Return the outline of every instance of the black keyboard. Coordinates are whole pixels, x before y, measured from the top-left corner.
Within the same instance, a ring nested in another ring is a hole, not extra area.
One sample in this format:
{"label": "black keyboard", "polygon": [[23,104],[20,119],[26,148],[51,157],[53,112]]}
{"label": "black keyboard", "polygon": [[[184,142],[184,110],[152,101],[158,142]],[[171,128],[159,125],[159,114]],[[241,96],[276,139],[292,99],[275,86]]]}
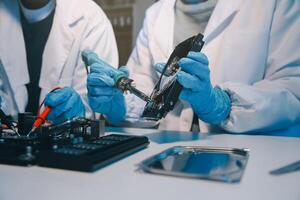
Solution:
{"label": "black keyboard", "polygon": [[99,138],[101,139],[92,140],[87,142],[75,144],[63,145],[58,148],[51,151],[43,151],[37,156],[39,157],[38,164],[41,166],[56,168],[67,169],[79,171],[94,171],[98,169],[122,158],[146,147],[149,143],[146,137],[129,136],[121,135],[110,135]]}
{"label": "black keyboard", "polygon": [[[138,136],[133,136],[112,134],[95,139],[84,140],[83,138],[79,138],[74,142],[63,144],[51,145],[51,148],[43,146],[37,145],[28,150],[29,152],[21,155],[16,153],[4,156],[0,156],[0,163],[6,164],[25,165],[36,165],[53,168],[65,169],[79,171],[92,172],[109,164],[136,152],[148,146],[149,142],[148,137]],[[2,141],[2,147],[0,149],[5,151],[5,142]],[[12,144],[16,145],[16,141]]]}

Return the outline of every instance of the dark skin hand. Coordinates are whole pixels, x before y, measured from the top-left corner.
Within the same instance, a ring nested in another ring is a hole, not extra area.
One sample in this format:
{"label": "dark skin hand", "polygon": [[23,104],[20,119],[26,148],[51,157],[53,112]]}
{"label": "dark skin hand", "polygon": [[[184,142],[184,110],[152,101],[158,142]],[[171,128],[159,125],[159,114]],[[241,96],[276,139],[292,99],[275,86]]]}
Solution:
{"label": "dark skin hand", "polygon": [[21,0],[23,6],[28,9],[38,9],[43,7],[51,0]]}

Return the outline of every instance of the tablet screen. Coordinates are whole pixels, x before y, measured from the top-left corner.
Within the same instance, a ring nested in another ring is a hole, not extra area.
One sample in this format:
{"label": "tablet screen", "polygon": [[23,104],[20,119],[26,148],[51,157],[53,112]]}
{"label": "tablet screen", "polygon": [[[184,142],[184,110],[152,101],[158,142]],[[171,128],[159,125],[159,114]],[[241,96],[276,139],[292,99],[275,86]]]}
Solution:
{"label": "tablet screen", "polygon": [[246,166],[249,154],[248,150],[242,149],[214,148],[208,147],[174,147],[167,150],[148,159],[141,163],[143,169],[148,172],[167,175],[186,177],[193,178],[199,178],[212,180],[226,182],[239,182],[241,179],[244,170]]}

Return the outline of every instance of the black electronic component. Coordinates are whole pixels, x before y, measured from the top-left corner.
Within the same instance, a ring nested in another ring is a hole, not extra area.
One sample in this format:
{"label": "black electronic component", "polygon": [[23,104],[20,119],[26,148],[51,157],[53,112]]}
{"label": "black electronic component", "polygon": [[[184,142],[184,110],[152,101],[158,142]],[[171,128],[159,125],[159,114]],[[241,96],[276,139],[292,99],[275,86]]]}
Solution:
{"label": "black electronic component", "polygon": [[38,155],[38,165],[48,167],[90,172],[94,171],[100,168],[120,159],[146,147],[149,143],[148,139],[145,137],[134,136],[118,135],[113,134],[113,135],[104,136],[100,138],[81,142],[53,147],[53,149],[41,151]]}
{"label": "black electronic component", "polygon": [[[143,117],[152,120],[159,120],[164,117],[165,117],[167,113],[171,111],[175,106],[178,101],[179,96],[182,90],[182,87],[177,80],[175,75],[180,69],[178,62],[181,58],[186,57],[190,51],[200,52],[204,44],[203,37],[202,33],[190,38],[184,41],[178,45],[176,47],[169,58],[167,63],[165,67],[162,72],[161,76],[154,89],[151,95],[151,102],[147,102],[143,113]],[[173,76],[173,78],[162,86],[161,87],[161,82],[164,75]]]}
{"label": "black electronic component", "polygon": [[[114,135],[100,136],[101,130],[105,128],[101,126],[101,121],[97,120],[90,120],[83,118],[76,118],[58,125],[44,125],[35,131],[32,135],[28,136],[24,134],[20,136],[16,134],[14,135],[4,132],[0,132],[0,163],[5,164],[25,166],[37,165],[47,167],[90,172],[94,171],[104,166],[144,148],[150,143],[147,137],[138,136]],[[25,122],[27,118],[31,119],[30,114],[19,115],[21,121],[20,124],[24,129],[30,128],[32,120]]]}
{"label": "black electronic component", "polygon": [[[190,51],[200,52],[204,44],[203,38],[203,34],[199,34],[184,41],[178,45],[176,47],[169,58],[167,63],[162,72],[160,78],[152,92],[150,97],[136,88],[133,80],[126,77],[122,76],[116,78],[116,87],[125,92],[127,91],[135,95],[143,100],[147,103],[144,109],[142,117],[148,120],[152,120],[157,121],[166,116],[175,106],[178,101],[179,96],[182,90],[182,87],[179,83],[176,78],[176,73],[180,71],[180,66],[179,68],[178,62],[181,58],[186,57]],[[162,86],[161,85],[162,80],[165,75],[168,76],[174,76]]]}
{"label": "black electronic component", "polygon": [[19,113],[18,116],[18,133],[21,135],[26,136],[28,134],[32,127],[34,122],[36,119],[36,118],[32,113],[28,112],[24,113]]}
{"label": "black electronic component", "polygon": [[8,117],[10,116],[8,116],[4,113],[2,109],[0,109],[0,116],[1,124],[3,124],[7,126],[16,133],[17,133],[15,126],[14,127],[12,120]]}
{"label": "black electronic component", "polygon": [[121,77],[117,80],[116,85],[116,87],[122,91],[124,92],[128,92],[127,91],[133,94],[138,97],[147,102],[151,102],[152,101],[150,97],[147,96],[147,95],[136,88],[133,80],[126,77]]}

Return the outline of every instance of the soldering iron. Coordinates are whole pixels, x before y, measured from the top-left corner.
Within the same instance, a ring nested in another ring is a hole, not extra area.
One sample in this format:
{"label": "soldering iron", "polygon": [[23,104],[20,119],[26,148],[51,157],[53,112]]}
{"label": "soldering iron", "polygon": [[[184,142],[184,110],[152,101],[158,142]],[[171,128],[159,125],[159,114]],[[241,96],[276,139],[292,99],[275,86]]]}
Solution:
{"label": "soldering iron", "polygon": [[[147,102],[151,101],[151,98],[144,93],[138,90],[135,85],[133,80],[129,78],[124,74],[119,74],[118,76],[114,77],[115,87],[119,89],[124,93],[129,92],[135,95],[143,100]],[[82,55],[82,59],[85,65],[87,73],[88,74],[90,73],[89,66],[89,62],[84,55],[83,57]],[[92,59],[97,59],[96,57]]]}

